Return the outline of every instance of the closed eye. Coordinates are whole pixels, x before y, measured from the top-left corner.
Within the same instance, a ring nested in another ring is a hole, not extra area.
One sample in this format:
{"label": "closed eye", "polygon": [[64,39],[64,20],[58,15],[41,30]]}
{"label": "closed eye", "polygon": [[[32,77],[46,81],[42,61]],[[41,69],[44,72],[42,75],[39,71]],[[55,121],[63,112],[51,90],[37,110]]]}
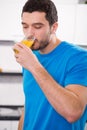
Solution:
{"label": "closed eye", "polygon": [[34,23],[32,26],[37,29],[41,29],[44,25],[45,24],[39,23]]}
{"label": "closed eye", "polygon": [[42,26],[34,26],[34,28],[38,29],[42,28]]}

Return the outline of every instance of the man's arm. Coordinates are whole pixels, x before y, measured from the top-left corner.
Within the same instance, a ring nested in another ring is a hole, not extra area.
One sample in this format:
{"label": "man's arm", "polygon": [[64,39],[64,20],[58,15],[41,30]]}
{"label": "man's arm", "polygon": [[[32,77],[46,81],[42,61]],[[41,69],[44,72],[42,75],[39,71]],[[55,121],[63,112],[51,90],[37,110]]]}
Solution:
{"label": "man's arm", "polygon": [[50,103],[58,113],[59,113],[70,122],[73,122],[80,118],[80,117],[82,114],[84,110],[86,105],[87,105],[87,87],[86,87],[79,85],[75,84],[66,86],[66,88],[64,88],[55,81],[41,65],[40,65],[34,70],[36,71],[32,70],[32,73],[34,77],[38,83],[40,87],[44,93]]}
{"label": "man's arm", "polygon": [[23,130],[23,126],[24,118],[24,111],[23,109],[22,114],[20,118],[18,126],[18,130]]}

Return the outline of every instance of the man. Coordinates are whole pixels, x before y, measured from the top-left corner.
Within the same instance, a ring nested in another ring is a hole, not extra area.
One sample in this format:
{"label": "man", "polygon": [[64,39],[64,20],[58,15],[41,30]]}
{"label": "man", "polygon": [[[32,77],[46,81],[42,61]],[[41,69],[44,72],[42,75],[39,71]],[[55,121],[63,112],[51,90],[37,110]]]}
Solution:
{"label": "man", "polygon": [[23,82],[25,98],[24,113],[21,118],[20,120],[21,124],[19,125],[20,129],[27,130],[84,130],[85,123],[87,119],[87,51],[81,48],[64,41],[59,40],[55,35],[58,25],[57,21],[58,21],[57,11],[55,6],[53,2],[50,0],[28,0],[25,4],[22,11],[22,21],[23,31],[26,37],[35,37],[35,41],[31,49],[20,43],[15,44],[13,48],[14,49],[18,50],[18,52],[20,52],[15,54],[16,60],[23,68]]}

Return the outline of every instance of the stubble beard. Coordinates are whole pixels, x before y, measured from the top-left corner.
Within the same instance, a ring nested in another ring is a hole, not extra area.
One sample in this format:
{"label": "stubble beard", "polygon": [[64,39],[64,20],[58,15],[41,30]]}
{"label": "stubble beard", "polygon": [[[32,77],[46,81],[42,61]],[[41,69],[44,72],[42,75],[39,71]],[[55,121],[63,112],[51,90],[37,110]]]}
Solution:
{"label": "stubble beard", "polygon": [[49,45],[50,41],[50,33],[49,36],[45,39],[47,40],[43,40],[39,41],[38,39],[35,40],[36,44],[38,43],[37,47],[34,47],[34,45],[32,46],[32,50],[43,50],[44,49]]}

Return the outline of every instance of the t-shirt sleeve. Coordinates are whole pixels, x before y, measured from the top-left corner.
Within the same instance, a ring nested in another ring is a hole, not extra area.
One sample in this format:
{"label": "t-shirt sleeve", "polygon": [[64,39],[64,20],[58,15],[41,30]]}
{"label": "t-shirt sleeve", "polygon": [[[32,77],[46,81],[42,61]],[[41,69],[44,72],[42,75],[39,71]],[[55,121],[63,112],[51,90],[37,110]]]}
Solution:
{"label": "t-shirt sleeve", "polygon": [[86,51],[81,53],[80,53],[72,56],[69,61],[68,65],[67,69],[68,67],[67,73],[65,79],[65,86],[69,85],[70,84],[77,84],[82,85],[87,87],[87,52]]}

